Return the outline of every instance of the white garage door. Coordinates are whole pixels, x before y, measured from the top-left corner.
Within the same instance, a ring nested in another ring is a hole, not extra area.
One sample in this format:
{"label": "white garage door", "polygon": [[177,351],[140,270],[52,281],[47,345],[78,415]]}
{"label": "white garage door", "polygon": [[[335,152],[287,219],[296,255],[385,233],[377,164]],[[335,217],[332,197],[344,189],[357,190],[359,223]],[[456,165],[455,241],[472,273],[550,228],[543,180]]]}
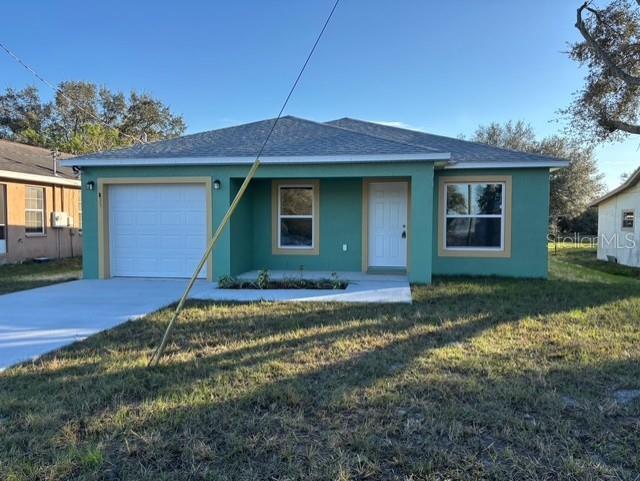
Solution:
{"label": "white garage door", "polygon": [[[206,189],[204,184],[128,184],[126,185],[110,185],[108,194],[109,248],[111,276],[140,277],[190,277],[206,249],[207,227]],[[206,266],[200,275],[206,278]]]}

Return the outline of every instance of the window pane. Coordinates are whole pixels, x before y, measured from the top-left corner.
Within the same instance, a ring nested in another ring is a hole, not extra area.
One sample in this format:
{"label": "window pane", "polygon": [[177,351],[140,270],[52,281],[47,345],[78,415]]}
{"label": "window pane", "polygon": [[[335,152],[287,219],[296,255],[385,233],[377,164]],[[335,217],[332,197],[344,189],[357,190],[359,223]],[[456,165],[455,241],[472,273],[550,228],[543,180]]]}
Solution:
{"label": "window pane", "polygon": [[633,211],[624,211],[623,214],[622,227],[625,228],[633,228],[634,224],[634,215]]}
{"label": "window pane", "polygon": [[0,184],[0,225],[5,225],[6,223],[6,186],[2,184]]}
{"label": "window pane", "polygon": [[311,187],[283,187],[280,189],[281,215],[312,215],[313,195],[313,191]]}
{"label": "window pane", "polygon": [[502,220],[499,218],[448,218],[446,224],[446,247],[482,247],[497,248],[501,247],[501,224]]}
{"label": "window pane", "polygon": [[26,186],[26,192],[25,207],[28,209],[43,209],[44,189],[42,188]]}
{"label": "window pane", "polygon": [[502,184],[490,184],[472,183],[470,184],[447,184],[447,215],[472,215],[476,214],[491,215],[501,215],[502,193],[503,188]]}
{"label": "window pane", "polygon": [[1,225],[0,228],[0,241],[2,240],[6,240],[6,229],[4,225]]}
{"label": "window pane", "polygon": [[25,229],[26,233],[43,233],[43,228],[42,217],[41,212],[37,211],[25,211]]}
{"label": "window pane", "polygon": [[313,221],[310,219],[281,219],[280,228],[280,246],[290,246],[311,247],[312,245],[313,233]]}
{"label": "window pane", "polygon": [[471,214],[482,214],[487,215],[494,214],[501,215],[502,195],[502,184],[471,184],[471,196],[473,200],[471,206]]}
{"label": "window pane", "polygon": [[459,214],[463,215],[468,214],[468,184],[447,184],[447,214]]}

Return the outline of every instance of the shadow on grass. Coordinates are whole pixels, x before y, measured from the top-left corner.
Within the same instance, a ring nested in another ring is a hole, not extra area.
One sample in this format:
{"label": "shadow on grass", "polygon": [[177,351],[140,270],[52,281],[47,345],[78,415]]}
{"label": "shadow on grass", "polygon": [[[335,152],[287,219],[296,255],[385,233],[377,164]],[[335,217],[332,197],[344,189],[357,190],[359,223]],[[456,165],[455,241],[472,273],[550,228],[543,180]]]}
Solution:
{"label": "shadow on grass", "polygon": [[[0,376],[0,411],[8,456],[0,465],[27,455],[46,468],[60,464],[61,431],[77,446],[98,446],[104,456],[99,471],[112,479],[322,479],[397,479],[438,474],[443,478],[471,479],[520,473],[519,479],[535,479],[561,472],[562,477],[623,473],[639,467],[637,458],[625,457],[626,446],[640,447],[624,422],[613,421],[603,432],[590,425],[596,415],[598,428],[605,428],[605,413],[597,408],[603,386],[640,376],[637,360],[599,365],[588,372],[571,360],[542,378],[538,372],[516,374],[500,372],[507,360],[489,356],[469,365],[455,357],[444,364],[427,362],[437,352],[466,343],[499,326],[529,318],[600,307],[638,297],[640,289],[622,284],[612,287],[586,282],[438,279],[433,287],[414,289],[415,304],[409,305],[263,304],[250,306],[191,302],[175,332],[165,364],[151,371],[144,368],[141,356],[150,354],[168,317],[167,311],[122,326],[44,358],[43,369],[16,369]],[[567,414],[563,411],[559,395],[566,392],[586,405]],[[74,460],[77,471],[88,476],[92,468]]]}

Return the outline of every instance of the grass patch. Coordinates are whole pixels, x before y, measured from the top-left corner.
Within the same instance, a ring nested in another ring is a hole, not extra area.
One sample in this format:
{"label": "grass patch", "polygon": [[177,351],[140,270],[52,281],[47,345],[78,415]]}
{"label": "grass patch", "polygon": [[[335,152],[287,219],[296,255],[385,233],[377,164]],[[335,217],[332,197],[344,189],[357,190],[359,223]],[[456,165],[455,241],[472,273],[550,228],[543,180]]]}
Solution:
{"label": "grass patch", "polygon": [[27,262],[20,264],[12,264],[0,266],[0,294],[4,294],[17,291],[34,288],[67,281],[76,280],[81,278],[82,258],[69,258],[39,263],[33,262]]}
{"label": "grass patch", "polygon": [[440,278],[430,287],[413,287],[414,305],[277,304],[273,303],[232,304],[190,303],[177,327],[162,365],[149,371],[144,367],[172,312],[167,309],[80,342],[32,364],[26,364],[0,374],[0,479],[71,480],[468,480],[493,479],[632,480],[640,471],[640,402],[619,406],[612,396],[617,389],[640,389],[640,283],[627,276],[599,270],[600,265],[575,264],[575,252],[565,250],[551,258],[551,280]]}
{"label": "grass patch", "polygon": [[[571,243],[564,244],[560,243],[558,247],[558,254],[554,255],[554,249],[553,244],[549,244],[549,251],[551,254],[551,258],[559,263],[567,264],[570,270],[574,266],[578,266],[594,272],[599,276],[603,274],[619,277],[626,277],[636,279],[640,279],[640,268],[622,265],[597,259],[596,254],[596,247],[574,247]],[[607,278],[611,279],[608,275]]]}

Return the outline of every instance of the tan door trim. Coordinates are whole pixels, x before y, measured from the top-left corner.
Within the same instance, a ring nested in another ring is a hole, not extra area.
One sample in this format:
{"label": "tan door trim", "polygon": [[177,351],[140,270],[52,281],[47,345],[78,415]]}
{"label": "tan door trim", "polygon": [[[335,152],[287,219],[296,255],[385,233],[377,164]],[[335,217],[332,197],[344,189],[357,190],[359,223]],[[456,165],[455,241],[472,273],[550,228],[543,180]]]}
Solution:
{"label": "tan door trim", "polygon": [[411,219],[411,178],[405,177],[385,177],[383,178],[363,178],[362,197],[362,259],[361,264],[362,272],[367,272],[369,268],[368,250],[369,240],[369,220],[368,216],[369,210],[369,184],[374,183],[407,183],[407,242],[406,271],[409,272],[409,268],[411,261],[412,230]]}
{"label": "tan door trim", "polygon": [[[98,247],[99,279],[110,279],[109,225],[109,215],[108,211],[109,203],[109,185],[136,184],[204,184],[206,189],[207,233],[207,243],[212,235],[212,194],[211,177],[152,177],[138,178],[132,177],[130,178],[102,178],[98,179]],[[207,262],[207,280],[213,281],[213,256],[210,256]]]}

